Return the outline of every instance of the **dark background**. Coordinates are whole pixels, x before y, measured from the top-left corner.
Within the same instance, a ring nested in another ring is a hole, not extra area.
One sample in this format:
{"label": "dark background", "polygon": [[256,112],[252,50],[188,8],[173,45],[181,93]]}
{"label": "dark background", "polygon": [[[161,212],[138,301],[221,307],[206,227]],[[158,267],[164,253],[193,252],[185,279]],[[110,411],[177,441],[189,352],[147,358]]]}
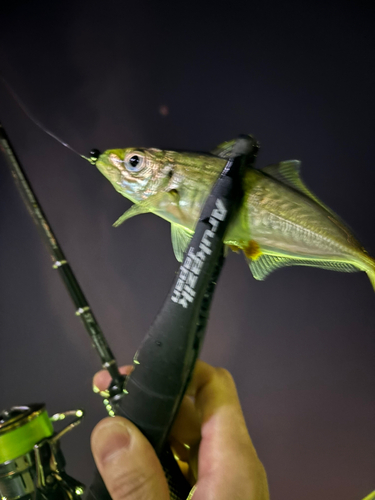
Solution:
{"label": "dark background", "polygon": [[[0,14],[0,69],[27,105],[43,123],[85,155],[92,149],[137,146],[208,150],[240,133],[251,132],[262,144],[257,166],[294,158],[302,160],[304,180],[319,197],[346,220],[369,251],[375,254],[374,166],[375,84],[374,59],[374,8],[365,2],[262,2],[204,4],[149,2],[3,2]],[[251,436],[268,473],[271,496],[273,500],[361,499],[375,488],[374,293],[365,273],[344,274],[309,268],[288,268],[275,272],[264,282],[254,281],[242,256],[230,254],[218,287],[202,356],[207,362],[228,368],[235,378]],[[45,135],[26,118],[4,90],[0,89],[0,116],[16,148],[44,208],[120,363],[128,363],[163,301],[178,267],[172,252],[169,224],[151,214],[138,216],[116,230],[110,225],[130,206],[94,168]],[[105,415],[100,398],[91,392],[91,377],[100,365],[74,310],[16,190],[5,162],[0,158],[0,272],[1,288],[0,407],[44,401],[50,413],[78,407],[88,410],[85,422],[62,440],[70,473],[88,484],[93,468],[88,439],[94,424]],[[167,106],[170,114],[162,116],[160,106]]]}

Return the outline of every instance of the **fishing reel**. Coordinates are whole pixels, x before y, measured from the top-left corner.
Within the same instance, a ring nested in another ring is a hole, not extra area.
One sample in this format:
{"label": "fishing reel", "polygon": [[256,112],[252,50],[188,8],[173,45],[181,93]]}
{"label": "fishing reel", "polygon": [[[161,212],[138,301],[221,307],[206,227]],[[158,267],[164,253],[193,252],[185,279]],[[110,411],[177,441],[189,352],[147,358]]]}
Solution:
{"label": "fishing reel", "polygon": [[[17,406],[0,413],[0,492],[1,500],[77,500],[83,497],[84,485],[65,473],[65,460],[61,450],[59,441],[62,436],[81,422],[84,414],[83,410],[74,410],[55,414],[50,418],[43,404],[35,404],[28,406]],[[53,423],[64,420],[70,416],[74,419],[59,431],[54,430]]]}

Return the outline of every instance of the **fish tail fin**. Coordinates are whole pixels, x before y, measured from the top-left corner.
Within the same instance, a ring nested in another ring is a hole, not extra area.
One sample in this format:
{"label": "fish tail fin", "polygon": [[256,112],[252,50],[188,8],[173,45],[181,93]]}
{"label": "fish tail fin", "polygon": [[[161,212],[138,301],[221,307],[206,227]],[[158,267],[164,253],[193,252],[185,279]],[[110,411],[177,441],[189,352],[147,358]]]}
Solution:
{"label": "fish tail fin", "polygon": [[373,257],[369,256],[366,250],[362,249],[361,262],[362,260],[361,265],[357,266],[363,271],[365,271],[371,283],[374,290],[375,292],[375,260]]}
{"label": "fish tail fin", "polygon": [[375,270],[371,271],[373,272],[367,272],[367,274],[373,287],[373,288],[375,292]]}
{"label": "fish tail fin", "polygon": [[375,260],[373,259],[370,260],[372,261],[371,264],[372,264],[366,271],[368,277],[373,287],[373,288],[375,292]]}

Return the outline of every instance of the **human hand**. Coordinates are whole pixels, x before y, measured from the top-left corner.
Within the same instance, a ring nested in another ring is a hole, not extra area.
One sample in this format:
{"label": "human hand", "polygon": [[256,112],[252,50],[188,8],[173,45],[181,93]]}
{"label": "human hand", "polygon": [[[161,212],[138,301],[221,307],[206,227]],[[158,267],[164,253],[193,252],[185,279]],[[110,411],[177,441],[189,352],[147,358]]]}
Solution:
{"label": "human hand", "polygon": [[[267,480],[265,471],[256,453],[247,430],[234,382],[230,374],[225,369],[213,367],[201,361],[197,361],[191,381],[171,431],[170,441],[173,451],[178,457],[181,468],[192,484],[196,483],[196,488],[192,500],[269,500]],[[92,452],[99,471],[113,500],[170,500],[169,491],[162,467],[151,445],[137,427],[128,420],[120,417],[102,419],[93,431],[91,439]],[[111,381],[107,371],[101,371],[94,376],[94,385],[101,391],[106,389]],[[133,366],[125,366],[119,370],[124,374],[129,374]]]}

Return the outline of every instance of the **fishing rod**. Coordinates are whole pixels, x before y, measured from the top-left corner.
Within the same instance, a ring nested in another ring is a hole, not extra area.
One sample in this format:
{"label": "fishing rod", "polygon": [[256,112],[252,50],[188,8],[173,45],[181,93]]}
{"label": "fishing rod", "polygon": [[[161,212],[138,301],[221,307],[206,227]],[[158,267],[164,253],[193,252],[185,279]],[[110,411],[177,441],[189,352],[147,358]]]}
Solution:
{"label": "fishing rod", "polygon": [[[90,306],[56,237],[36,196],[21,164],[3,126],[0,121],[0,148],[4,155],[16,184],[26,206],[35,223],[52,259],[52,268],[58,271],[74,304],[76,310],[75,314],[80,318],[83,323],[100,358],[103,369],[108,370],[112,378],[114,386],[123,387],[124,376],[120,374],[115,358],[93,313]],[[95,158],[96,150],[93,150],[91,158]]]}
{"label": "fishing rod", "polygon": [[[52,258],[53,268],[58,270],[76,307],[76,314],[81,318],[100,357],[103,368],[108,370],[112,378],[109,400],[105,401],[109,414],[125,416],[138,426],[154,447],[164,468],[173,500],[179,500],[187,497],[191,487],[182,474],[167,443],[168,434],[190,378],[203,341],[210,306],[217,279],[224,260],[223,247],[223,237],[237,202],[241,198],[240,179],[244,166],[253,163],[259,146],[254,139],[248,136],[240,136],[222,173],[204,207],[194,235],[176,279],[162,309],[137,352],[134,359],[135,368],[132,374],[126,377],[120,375],[115,359],[65,256],[37,199],[3,127],[0,125],[0,147],[4,154],[23,199],[39,230]],[[88,492],[88,499],[109,496],[104,484],[98,473]],[[99,155],[98,151],[92,150],[90,162],[94,164]],[[193,281],[186,282],[188,274],[192,276]]]}

